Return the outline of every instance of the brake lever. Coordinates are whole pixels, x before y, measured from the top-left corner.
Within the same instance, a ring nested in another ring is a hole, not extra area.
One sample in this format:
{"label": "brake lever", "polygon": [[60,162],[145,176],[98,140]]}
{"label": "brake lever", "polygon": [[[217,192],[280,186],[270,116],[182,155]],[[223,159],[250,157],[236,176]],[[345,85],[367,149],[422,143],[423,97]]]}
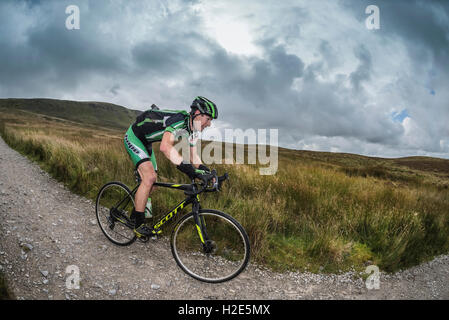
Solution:
{"label": "brake lever", "polygon": [[217,177],[217,191],[220,191],[222,184],[224,181],[229,179],[229,177],[227,173],[226,172],[223,176],[219,177]]}
{"label": "brake lever", "polygon": [[213,179],[215,179],[215,182],[213,184],[212,189],[214,189],[218,191],[220,191],[219,188],[219,181],[217,173],[215,169],[213,169],[211,173],[213,175]]}
{"label": "brake lever", "polygon": [[[223,181],[228,180],[229,178],[228,174],[226,173],[222,176],[219,177],[215,169],[210,172],[212,173],[199,177],[199,178],[203,183],[204,184],[200,185],[200,189],[195,192],[198,194],[204,191],[207,192],[220,191]],[[211,187],[207,188],[208,183],[211,179],[215,179],[215,181]],[[192,180],[192,183],[194,183],[194,180]]]}

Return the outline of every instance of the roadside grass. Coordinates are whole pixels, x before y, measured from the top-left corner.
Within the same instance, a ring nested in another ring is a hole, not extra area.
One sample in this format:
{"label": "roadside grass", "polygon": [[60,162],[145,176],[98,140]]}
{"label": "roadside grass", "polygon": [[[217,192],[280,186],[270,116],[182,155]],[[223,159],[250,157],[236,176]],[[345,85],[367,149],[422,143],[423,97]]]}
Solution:
{"label": "roadside grass", "polygon": [[[352,269],[361,272],[370,264],[375,264],[382,270],[390,272],[412,266],[431,259],[437,255],[449,252],[449,189],[449,171],[420,170],[415,161],[413,167],[403,166],[395,160],[363,157],[357,155],[325,153],[279,149],[279,170],[275,175],[261,176],[259,172],[260,164],[248,165],[213,164],[220,175],[228,171],[230,179],[221,192],[202,196],[202,206],[228,212],[243,224],[249,235],[252,248],[252,261],[279,271],[294,270],[317,272],[344,272]],[[42,168],[64,183],[75,193],[94,200],[102,184],[118,179],[131,187],[135,186],[132,164],[123,146],[124,130],[85,127],[47,117],[18,112],[12,113],[0,109],[0,134],[9,145],[40,164]],[[180,191],[160,189],[152,195],[155,216],[165,213],[185,197]],[[156,151],[160,180],[183,183],[188,181],[160,152]]]}

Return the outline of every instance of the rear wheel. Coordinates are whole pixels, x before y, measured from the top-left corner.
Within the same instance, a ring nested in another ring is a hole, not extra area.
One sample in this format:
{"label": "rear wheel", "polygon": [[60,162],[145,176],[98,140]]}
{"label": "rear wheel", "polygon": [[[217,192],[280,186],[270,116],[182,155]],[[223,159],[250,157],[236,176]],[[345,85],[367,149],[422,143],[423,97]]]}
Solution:
{"label": "rear wheel", "polygon": [[250,255],[250,247],[248,237],[244,229],[234,218],[220,211],[208,209],[200,210],[198,215],[199,223],[204,225],[205,234],[202,233],[200,227],[196,224],[194,214],[191,213],[183,217],[175,226],[171,236],[171,245],[172,253],[177,263],[181,268],[185,272],[194,278],[201,281],[215,283],[227,281],[235,277],[243,271],[248,263]]}
{"label": "rear wheel", "polygon": [[134,223],[129,218],[134,206],[134,200],[128,187],[120,182],[110,182],[102,187],[98,194],[96,202],[96,214],[97,220],[102,231],[109,240],[115,244],[124,246],[129,245],[136,240],[136,236],[133,230],[134,228]]}

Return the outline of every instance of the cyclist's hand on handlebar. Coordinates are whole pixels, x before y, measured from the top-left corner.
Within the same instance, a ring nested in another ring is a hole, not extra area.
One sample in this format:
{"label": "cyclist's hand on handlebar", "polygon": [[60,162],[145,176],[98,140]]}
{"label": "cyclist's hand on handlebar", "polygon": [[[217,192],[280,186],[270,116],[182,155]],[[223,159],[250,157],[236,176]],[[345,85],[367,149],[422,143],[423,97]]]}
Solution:
{"label": "cyclist's hand on handlebar", "polygon": [[208,173],[211,173],[211,171],[208,167],[203,164],[200,164],[198,168],[198,169],[203,170]]}
{"label": "cyclist's hand on handlebar", "polygon": [[192,180],[196,178],[200,179],[204,181],[204,177],[202,176],[206,176],[210,174],[210,170],[203,170],[208,168],[204,166],[203,165],[203,169],[199,168],[195,168],[192,164],[181,162],[181,164],[177,166],[177,169],[184,173]]}
{"label": "cyclist's hand on handlebar", "polygon": [[[203,181],[203,185],[206,192],[220,191],[222,186],[223,182],[229,178],[227,173],[226,173],[222,176],[218,176],[216,170],[211,170],[213,171],[209,174],[203,175],[201,180]],[[208,184],[212,181],[212,185]]]}
{"label": "cyclist's hand on handlebar", "polygon": [[[223,176],[218,177],[216,170],[204,170],[206,169],[210,169],[203,165],[200,165],[198,169],[193,166],[192,164],[181,162],[181,164],[177,166],[177,169],[186,174],[191,180],[198,179],[202,181],[203,185],[202,190],[213,191],[217,191],[221,189],[222,182],[229,178],[226,172]],[[209,182],[212,182],[212,187],[208,187]]]}
{"label": "cyclist's hand on handlebar", "polygon": [[176,168],[187,175],[192,181],[196,176],[197,175],[196,170],[193,166],[192,164],[181,162]]}
{"label": "cyclist's hand on handlebar", "polygon": [[[207,173],[205,174],[210,174],[214,172],[208,168],[208,167],[203,164],[200,164],[198,168],[198,169],[203,170]],[[212,182],[215,183],[216,181],[215,177],[213,177]]]}

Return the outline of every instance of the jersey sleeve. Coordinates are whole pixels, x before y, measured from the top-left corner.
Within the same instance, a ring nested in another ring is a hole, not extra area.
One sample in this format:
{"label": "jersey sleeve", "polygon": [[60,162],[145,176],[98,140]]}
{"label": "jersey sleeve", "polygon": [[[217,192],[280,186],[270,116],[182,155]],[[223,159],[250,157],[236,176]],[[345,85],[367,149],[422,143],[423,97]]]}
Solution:
{"label": "jersey sleeve", "polygon": [[166,127],[165,132],[170,132],[174,135],[175,139],[183,138],[187,138],[187,139],[189,143],[190,147],[194,147],[196,144],[198,140],[199,136],[198,132],[195,132],[189,135],[188,131],[186,130],[184,125],[184,121],[181,121]]}
{"label": "jersey sleeve", "polygon": [[179,121],[169,125],[168,124],[165,130],[167,133],[167,131],[173,133],[175,136],[182,132],[182,130],[186,131],[184,128],[184,120],[180,121]]}
{"label": "jersey sleeve", "polygon": [[164,131],[164,132],[168,132],[172,133],[175,139],[178,140],[184,138],[188,139],[189,141],[190,146],[193,146],[191,142],[190,141],[189,133],[188,132],[185,128],[184,121],[179,121],[167,126]]}
{"label": "jersey sleeve", "polygon": [[187,138],[188,142],[191,147],[195,146],[197,139],[196,140],[197,135],[189,134],[187,127],[186,121],[188,121],[188,114],[184,112],[185,113],[179,113],[168,119],[165,123],[166,127],[164,132],[169,132],[173,134],[176,140],[177,139]]}

